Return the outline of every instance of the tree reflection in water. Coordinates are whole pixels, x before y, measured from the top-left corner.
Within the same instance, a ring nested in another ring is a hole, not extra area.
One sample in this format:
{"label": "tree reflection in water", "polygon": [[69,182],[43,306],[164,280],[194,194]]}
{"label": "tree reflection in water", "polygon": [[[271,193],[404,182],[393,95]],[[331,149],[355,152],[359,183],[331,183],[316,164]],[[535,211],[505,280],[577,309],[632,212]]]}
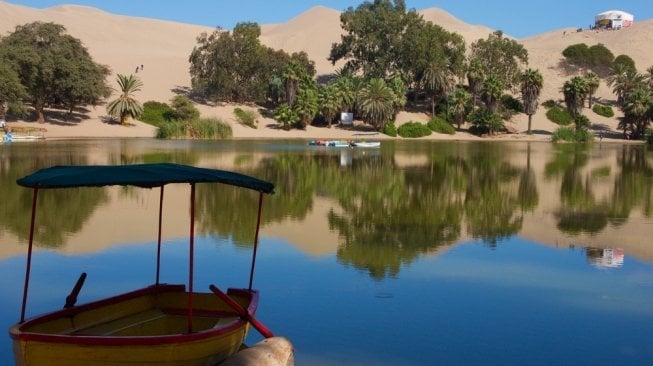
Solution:
{"label": "tree reflection in water", "polygon": [[[520,145],[524,152],[510,144],[446,143],[384,143],[382,149],[366,153],[355,150],[347,150],[345,159],[333,150],[287,149],[261,152],[262,143],[204,146],[200,149],[180,148],[171,142],[153,142],[154,148],[126,141],[106,143],[106,163],[175,162],[185,164],[206,164],[216,154],[226,151],[235,155],[234,162],[247,161],[246,168],[237,168],[240,172],[274,182],[277,194],[266,198],[262,220],[263,225],[291,219],[300,222],[312,212],[315,197],[324,197],[339,203],[324,218],[340,238],[337,256],[339,262],[369,273],[375,279],[397,276],[403,266],[423,255],[434,253],[465,238],[476,238],[493,248],[503,239],[519,233],[524,223],[524,215],[537,210],[541,200],[537,182],[539,171],[531,165],[531,145]],[[610,225],[622,225],[636,208],[651,218],[653,172],[650,155],[642,146],[626,146],[610,149],[610,156],[616,156],[615,168],[590,169],[591,154],[597,150],[594,146],[568,145],[552,146],[553,156],[544,167],[543,176],[546,184],[558,184],[559,205],[554,214],[559,231],[572,235],[597,234]],[[91,145],[83,143],[68,150],[69,145],[34,145],[30,148],[3,149],[0,183],[4,195],[0,215],[2,228],[26,241],[29,217],[17,212],[26,212],[31,202],[31,191],[16,185],[14,180],[39,168],[59,164],[88,164]],[[248,225],[256,215],[258,195],[254,192],[226,187],[199,184],[197,191],[197,229],[200,234],[232,239],[237,246],[252,246],[255,223]],[[37,218],[36,242],[43,246],[61,246],[68,234],[79,231],[93,211],[108,199],[104,189],[83,189],[74,191],[53,191],[39,198],[39,212],[46,213]],[[398,163],[398,153],[410,156],[425,156],[424,161],[414,165]],[[137,193],[123,189],[122,199],[137,199]]]}

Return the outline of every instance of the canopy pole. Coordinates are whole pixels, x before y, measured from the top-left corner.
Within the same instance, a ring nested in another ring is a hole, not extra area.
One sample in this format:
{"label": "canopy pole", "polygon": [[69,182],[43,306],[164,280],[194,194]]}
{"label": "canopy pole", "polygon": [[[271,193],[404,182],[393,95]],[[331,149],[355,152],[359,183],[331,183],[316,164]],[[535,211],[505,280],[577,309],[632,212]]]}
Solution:
{"label": "canopy pole", "polygon": [[263,192],[259,192],[259,203],[258,210],[257,223],[255,235],[254,246],[250,273],[249,286],[250,292],[252,289],[253,278],[256,259],[257,254],[257,250],[259,238],[259,232],[261,220],[261,216],[263,199]]}
{"label": "canopy pole", "polygon": [[33,188],[33,197],[31,218],[30,227],[29,240],[27,260],[24,287],[22,303],[20,323],[23,323],[25,320],[25,315],[29,281],[31,268],[31,264],[33,243],[35,220],[36,207],[38,192],[38,188]]}
{"label": "canopy pole", "polygon": [[157,249],[156,272],[156,285],[159,285],[160,275],[160,265],[162,234],[162,213],[163,205],[164,189],[164,185],[161,186],[160,195],[159,215],[158,220],[158,244]]}
{"label": "canopy pole", "polygon": [[195,205],[195,183],[191,183],[191,191],[190,214],[190,223],[189,262],[189,282],[188,305],[188,318],[187,322],[188,326],[188,333],[192,333],[192,322],[193,308],[192,303],[193,297],[193,284],[194,262],[194,227]]}

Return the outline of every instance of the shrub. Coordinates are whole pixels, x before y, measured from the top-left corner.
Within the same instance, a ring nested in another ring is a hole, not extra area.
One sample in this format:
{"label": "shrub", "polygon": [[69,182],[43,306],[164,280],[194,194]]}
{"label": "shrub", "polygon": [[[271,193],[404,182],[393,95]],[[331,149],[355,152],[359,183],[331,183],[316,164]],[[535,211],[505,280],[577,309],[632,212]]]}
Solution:
{"label": "shrub", "polygon": [[163,124],[159,127],[157,134],[157,138],[165,138],[170,139],[175,138],[179,139],[183,138],[198,139],[221,139],[230,138],[232,135],[232,129],[228,124],[216,118],[202,118],[189,121],[170,121]]}
{"label": "shrub", "polygon": [[523,107],[522,103],[511,95],[507,94],[503,94],[501,97],[501,102],[503,107],[508,110],[512,111],[516,113],[520,113],[523,111]]}
{"label": "shrub", "polygon": [[452,135],[455,134],[455,128],[448,122],[444,119],[436,116],[436,117],[430,119],[426,126],[433,131],[439,133]]}
{"label": "shrub", "polygon": [[250,127],[256,129],[258,124],[257,117],[257,113],[252,110],[244,110],[238,107],[234,109],[234,114],[239,123]]}
{"label": "shrub", "polygon": [[630,56],[622,54],[616,57],[613,62],[613,66],[615,66],[619,64],[621,64],[628,69],[629,69],[635,72],[637,71],[636,67],[635,62]]}
{"label": "shrub", "polygon": [[432,131],[424,124],[417,122],[410,121],[406,123],[399,127],[397,131],[399,135],[404,138],[417,138],[431,135]]}
{"label": "shrub", "polygon": [[143,112],[139,118],[140,121],[159,127],[166,122],[170,120],[170,116],[172,115],[173,109],[165,103],[154,101],[148,101],[143,104]]}
{"label": "shrub", "polygon": [[176,121],[169,121],[158,126],[158,128],[156,137],[161,139],[165,139],[180,138],[186,137],[185,129],[186,129],[184,122]]}
{"label": "shrub", "polygon": [[558,105],[553,99],[550,99],[542,103],[542,107],[543,106],[548,109],[555,107],[559,106]]}
{"label": "shrub", "polygon": [[575,128],[571,127],[560,127],[554,131],[552,137],[552,141],[555,143],[562,141],[569,142],[591,142],[593,139],[593,135],[589,130],[585,129],[576,130]]}
{"label": "shrub", "polygon": [[571,127],[560,127],[553,132],[552,136],[552,140],[555,144],[555,142],[564,141],[570,142],[574,141],[574,133],[575,129]]}
{"label": "shrub", "polygon": [[566,48],[562,53],[568,63],[575,66],[590,68],[596,71],[600,71],[608,69],[613,64],[614,56],[611,51],[602,44],[594,45],[590,47],[583,43],[572,45]]}
{"label": "shrub", "polygon": [[583,115],[578,115],[574,120],[574,122],[576,129],[582,129],[587,128],[591,126],[591,121],[587,117]]}
{"label": "shrub", "polygon": [[397,129],[394,123],[392,122],[388,122],[390,123],[386,123],[382,128],[380,132],[387,135],[392,137],[396,137],[397,135]]}
{"label": "shrub", "polygon": [[470,128],[470,132],[479,136],[488,133],[495,133],[503,129],[504,125],[503,121],[501,117],[498,113],[492,113],[486,109],[482,108],[471,113],[469,117],[472,127]]}
{"label": "shrub", "polygon": [[173,110],[174,110],[172,114],[171,119],[184,120],[196,120],[200,117],[199,109],[195,108],[192,102],[188,97],[182,95],[178,95],[173,97],[171,101],[171,106]]}
{"label": "shrub", "polygon": [[570,125],[573,121],[573,118],[566,109],[561,108],[557,106],[554,106],[547,111],[546,115],[549,120],[559,125],[564,126]]}
{"label": "shrub", "polygon": [[595,104],[592,109],[594,113],[595,113],[604,117],[608,117],[609,118],[614,116],[614,112],[611,106],[608,106],[599,104]]}

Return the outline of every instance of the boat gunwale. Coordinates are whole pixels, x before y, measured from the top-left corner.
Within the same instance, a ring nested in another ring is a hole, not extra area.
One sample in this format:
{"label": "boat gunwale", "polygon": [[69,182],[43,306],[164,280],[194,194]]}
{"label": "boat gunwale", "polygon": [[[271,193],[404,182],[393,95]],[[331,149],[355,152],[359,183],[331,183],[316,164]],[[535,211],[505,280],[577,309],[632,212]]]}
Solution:
{"label": "boat gunwale", "polygon": [[[145,336],[119,336],[109,335],[105,336],[65,334],[49,334],[25,331],[23,329],[50,321],[59,318],[74,315],[81,312],[95,309],[105,306],[115,304],[144,295],[168,292],[185,291],[185,285],[159,284],[95,301],[71,308],[58,310],[34,317],[11,327],[9,333],[11,338],[16,341],[54,343],[105,346],[150,345],[158,345],[188,343],[212,338],[236,331],[249,325],[247,319],[237,319],[216,327],[191,333],[181,333],[165,335]],[[247,309],[250,314],[255,313],[258,303],[258,291],[254,290],[229,288],[228,293],[237,295],[252,296]],[[202,316],[201,312],[197,315]]]}

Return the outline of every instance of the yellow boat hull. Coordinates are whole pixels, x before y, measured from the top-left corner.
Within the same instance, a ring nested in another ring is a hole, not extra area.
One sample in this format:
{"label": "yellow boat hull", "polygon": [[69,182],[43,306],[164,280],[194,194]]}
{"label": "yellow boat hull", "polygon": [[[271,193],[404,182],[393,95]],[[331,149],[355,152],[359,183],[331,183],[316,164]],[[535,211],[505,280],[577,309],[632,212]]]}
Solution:
{"label": "yellow boat hull", "polygon": [[[239,318],[224,302],[212,294],[193,293],[192,331],[188,332],[188,314],[187,310],[188,296],[183,285],[159,285],[100,301],[32,318],[11,328],[10,333],[12,339],[16,366],[55,365],[214,365],[238,351],[248,333],[249,325],[247,321]],[[256,291],[230,289],[228,295],[253,313],[257,305],[258,295]]]}

